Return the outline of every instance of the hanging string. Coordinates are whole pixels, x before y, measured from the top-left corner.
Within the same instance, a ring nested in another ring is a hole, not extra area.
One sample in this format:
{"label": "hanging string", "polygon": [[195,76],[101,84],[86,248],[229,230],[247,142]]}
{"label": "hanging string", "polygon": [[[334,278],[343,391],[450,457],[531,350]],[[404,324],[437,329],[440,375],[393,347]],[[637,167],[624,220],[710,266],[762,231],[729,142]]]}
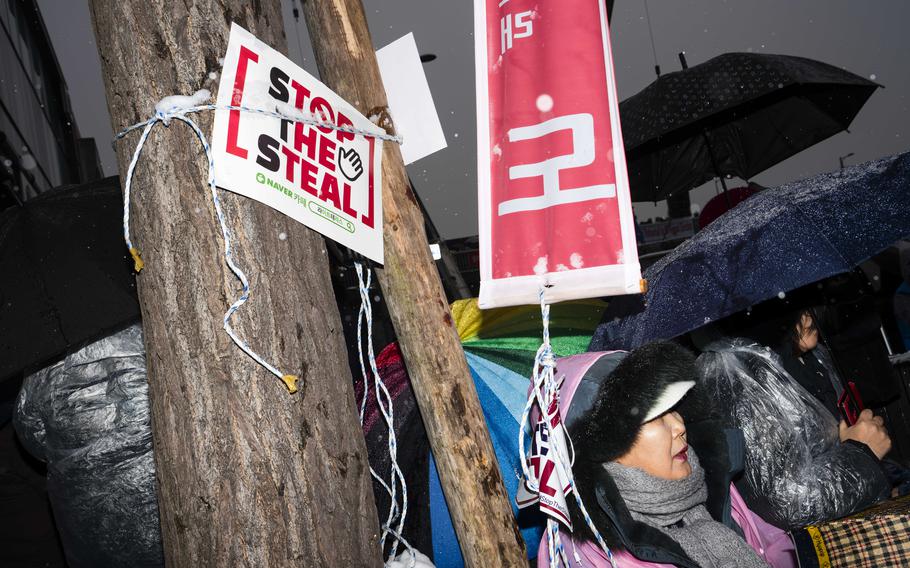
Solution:
{"label": "hanging string", "polygon": [[309,125],[322,128],[326,128],[366,137],[372,137],[399,144],[403,144],[403,137],[396,135],[390,135],[380,128],[367,130],[345,125],[339,125],[299,110],[288,105],[276,105],[274,110],[261,109],[239,105],[225,105],[205,104],[195,106],[181,107],[177,106],[165,111],[158,111],[147,120],[129,126],[116,135],[114,139],[120,139],[131,132],[160,121],[167,125],[170,119],[177,116],[208,111],[222,110],[247,112]]}
{"label": "hanging string", "polygon": [[[525,439],[529,426],[529,419],[532,408],[536,403],[542,417],[550,406],[551,401],[556,400],[555,413],[559,413],[558,402],[559,384],[555,377],[555,357],[550,344],[549,325],[550,306],[545,302],[543,287],[539,294],[542,319],[542,343],[536,354],[532,376],[532,391],[528,398],[522,416],[519,429],[519,450],[524,478],[531,492],[540,492],[537,480],[530,471],[525,449]],[[612,567],[616,568],[614,556],[585,508],[570,470],[574,462],[574,448],[567,431],[565,436],[569,444],[569,455],[565,455],[559,444],[552,444],[549,449],[554,452],[556,460],[563,465],[568,473],[571,491],[588,527],[594,535],[599,545],[606,555]],[[561,561],[564,567],[570,566],[561,537],[558,521],[550,517],[547,522],[546,536],[551,568],[558,568]],[[581,564],[577,552],[574,553],[576,563]],[[549,421],[542,420],[544,427],[549,429]]]}
{"label": "hanging string", "polygon": [[[363,423],[371,374],[375,391],[376,403],[388,427],[388,447],[390,458],[390,484],[386,483],[371,466],[370,470],[372,477],[377,480],[390,496],[390,511],[381,531],[380,548],[384,550],[387,537],[392,536],[390,553],[386,564],[390,564],[396,557],[399,543],[403,544],[410,554],[409,568],[416,566],[416,554],[414,549],[402,536],[408,505],[407,487],[403,473],[397,461],[397,442],[394,426],[393,400],[379,373],[375,358],[372,339],[372,307],[369,294],[372,273],[368,268],[364,280],[364,269],[361,263],[355,262],[361,301],[357,324],[358,354],[361,371],[364,382],[359,414],[362,427]],[[367,329],[366,338],[370,372],[369,376],[364,362],[362,325],[365,320]],[[398,508],[397,491],[399,485],[401,489],[402,502],[400,512]],[[397,525],[392,528],[397,519]]]}
{"label": "hanging string", "polygon": [[651,45],[655,71],[657,76],[660,77],[661,73],[660,67],[658,61],[655,44],[653,31],[652,27],[650,14],[648,4],[648,0],[644,0],[644,4],[646,15],[646,20],[649,32],[650,41]]}
{"label": "hanging string", "polygon": [[237,335],[230,324],[231,317],[250,297],[249,279],[233,260],[230,232],[226,224],[215,184],[213,156],[205,135],[188,114],[216,110],[235,110],[254,113],[290,121],[347,132],[356,135],[369,136],[399,143],[403,142],[401,137],[389,135],[383,132],[338,125],[292,109],[282,109],[278,107],[273,111],[242,106],[220,106],[212,104],[192,105],[194,101],[208,99],[209,91],[199,90],[191,97],[174,97],[181,101],[166,109],[156,108],[155,114],[147,120],[128,127],[116,135],[115,139],[119,140],[130,133],[141,128],[142,132],[128,168],[124,188],[124,208],[123,222],[125,243],[134,261],[134,269],[139,273],[145,266],[138,249],[131,240],[130,229],[130,206],[133,175],[143,148],[154,126],[160,122],[169,127],[171,118],[185,123],[192,129],[203,146],[208,162],[208,182],[214,207],[222,231],[225,263],[243,286],[241,295],[229,308],[223,316],[223,328],[232,340],[242,351],[275,376],[282,380],[290,393],[297,392],[298,375],[283,373],[256,353],[246,342]]}

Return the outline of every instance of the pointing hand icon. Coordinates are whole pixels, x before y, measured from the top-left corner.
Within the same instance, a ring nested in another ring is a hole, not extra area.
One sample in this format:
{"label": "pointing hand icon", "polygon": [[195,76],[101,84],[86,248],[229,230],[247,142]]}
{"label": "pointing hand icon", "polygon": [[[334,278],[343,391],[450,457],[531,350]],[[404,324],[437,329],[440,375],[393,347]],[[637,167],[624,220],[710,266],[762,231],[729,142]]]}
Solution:
{"label": "pointing hand icon", "polygon": [[353,149],[346,149],[342,147],[338,152],[338,162],[342,173],[349,181],[354,182],[363,174],[363,167],[361,159],[358,153]]}

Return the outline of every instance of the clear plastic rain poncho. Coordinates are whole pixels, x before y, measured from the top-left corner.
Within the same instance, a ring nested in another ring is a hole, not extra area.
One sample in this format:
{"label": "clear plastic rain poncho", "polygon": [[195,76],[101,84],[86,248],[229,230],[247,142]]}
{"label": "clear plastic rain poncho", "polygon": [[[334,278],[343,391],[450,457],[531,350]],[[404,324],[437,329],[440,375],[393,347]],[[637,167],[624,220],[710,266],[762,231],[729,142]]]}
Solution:
{"label": "clear plastic rain poncho", "polygon": [[875,456],[860,443],[840,443],[838,420],[809,393],[785,372],[778,356],[769,349],[743,339],[724,339],[712,342],[698,359],[698,369],[715,411],[726,425],[739,428],[744,432],[746,446],[744,475],[737,485],[752,510],[769,522],[786,529],[838,518],[867,507],[889,494],[890,486]]}
{"label": "clear plastic rain poncho", "polygon": [[164,565],[156,494],[145,358],[141,328],[138,324],[82,348],[61,361],[26,378],[18,398],[14,426],[21,440],[30,453],[47,463],[47,484],[49,497],[68,563],[73,568],[119,566],[147,567]]}

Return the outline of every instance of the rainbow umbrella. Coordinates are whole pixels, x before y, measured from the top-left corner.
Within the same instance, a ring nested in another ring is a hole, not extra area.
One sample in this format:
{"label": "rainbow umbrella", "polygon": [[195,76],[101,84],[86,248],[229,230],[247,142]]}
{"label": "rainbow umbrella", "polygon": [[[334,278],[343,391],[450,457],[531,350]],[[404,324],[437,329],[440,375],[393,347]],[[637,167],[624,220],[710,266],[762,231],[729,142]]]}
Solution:
{"label": "rainbow umbrella", "polygon": [[[536,353],[541,343],[542,327],[541,315],[539,306],[522,306],[480,310],[475,299],[457,301],[450,306],[459,336],[466,352],[509,369],[525,377],[530,377]],[[551,307],[549,326],[552,350],[557,357],[572,355],[586,351],[592,336],[608,303],[600,300],[583,300],[556,304]]]}
{"label": "rainbow umbrella", "polygon": [[[505,485],[528,550],[529,558],[536,556],[544,522],[539,516],[525,511],[520,515],[514,501],[521,471],[517,442],[517,435],[536,353],[541,341],[542,324],[539,306],[532,306],[479,310],[476,299],[456,301],[451,307],[457,330],[463,345]],[[438,568],[463,567],[463,561],[426,435],[397,344],[392,343],[377,358],[379,372],[392,396],[399,465],[404,473],[408,488],[408,509],[404,532],[405,538],[422,552],[432,556]],[[551,346],[558,357],[585,352],[606,305],[602,300],[587,300],[552,305],[550,315]],[[388,433],[371,391],[368,395],[364,426],[371,466],[387,480],[391,466],[388,449]],[[381,519],[387,515],[390,501],[384,489],[374,481],[374,488]],[[362,392],[362,378],[355,387],[358,402]]]}

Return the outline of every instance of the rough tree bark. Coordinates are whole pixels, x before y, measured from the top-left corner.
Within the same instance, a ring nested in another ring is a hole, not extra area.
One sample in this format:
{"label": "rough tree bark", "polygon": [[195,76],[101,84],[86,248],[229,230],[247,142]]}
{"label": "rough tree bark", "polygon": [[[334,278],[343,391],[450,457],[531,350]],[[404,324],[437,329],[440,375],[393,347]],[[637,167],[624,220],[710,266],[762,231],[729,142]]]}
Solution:
{"label": "rough tree bark", "polygon": [[[223,262],[223,243],[206,184],[206,162],[201,145],[187,126],[175,120],[168,129],[158,125],[146,145],[134,180],[133,233],[146,265],[138,277],[146,344],[162,528],[166,560],[169,566],[365,566],[381,564],[378,542],[378,518],[370,486],[365,444],[356,417],[351,378],[322,237],[256,201],[220,192],[238,263],[251,279],[252,297],[233,319],[237,333],[284,372],[301,375],[300,392],[290,396],[283,383],[239,351],[221,328],[222,314],[239,294],[239,283]],[[225,52],[230,22],[234,20],[277,49],[286,50],[279,0],[187,0],[92,0],[90,4],[114,132],[148,117],[161,96],[191,93],[204,86],[215,92],[218,80],[211,78]],[[116,144],[122,181],[138,137],[136,133]],[[206,133],[211,132],[212,113],[193,115]]]}
{"label": "rough tree bark", "polygon": [[[398,145],[386,143],[382,163],[385,265],[378,274],[439,470],[440,478],[467,566],[527,566],[524,545],[514,519],[476,393],[436,269],[429,252],[422,215],[411,191]],[[303,7],[322,81],[368,116],[377,116],[382,127],[393,129],[361,0],[306,0]]]}

